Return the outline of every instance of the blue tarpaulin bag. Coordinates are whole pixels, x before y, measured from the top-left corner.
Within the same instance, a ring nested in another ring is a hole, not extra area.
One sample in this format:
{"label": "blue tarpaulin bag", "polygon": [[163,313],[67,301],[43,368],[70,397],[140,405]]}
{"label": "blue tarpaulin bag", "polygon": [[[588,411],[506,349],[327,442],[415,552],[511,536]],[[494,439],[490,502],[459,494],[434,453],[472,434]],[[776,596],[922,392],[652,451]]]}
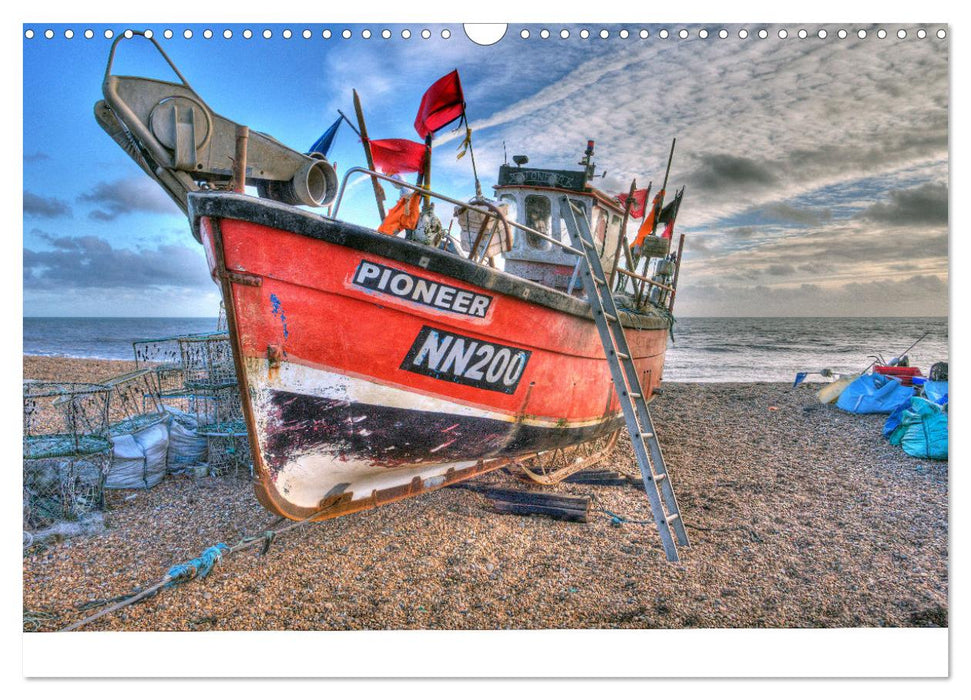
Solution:
{"label": "blue tarpaulin bag", "polygon": [[889,438],[893,432],[900,424],[903,412],[910,408],[910,398],[908,398],[899,405],[891,412],[884,425],[882,433],[885,438]]}
{"label": "blue tarpaulin bag", "polygon": [[890,437],[891,444],[901,446],[906,453],[914,457],[944,460],[948,459],[948,415],[942,407],[923,398],[913,397],[910,402],[910,407],[904,410],[899,424]]}
{"label": "blue tarpaulin bag", "polygon": [[869,374],[861,376],[844,389],[837,401],[837,407],[848,412],[860,414],[881,413],[890,413],[901,404],[914,395],[914,388],[904,386],[895,380],[879,374]]}
{"label": "blue tarpaulin bag", "polygon": [[948,381],[926,381],[923,386],[924,397],[936,404],[942,405],[948,401]]}

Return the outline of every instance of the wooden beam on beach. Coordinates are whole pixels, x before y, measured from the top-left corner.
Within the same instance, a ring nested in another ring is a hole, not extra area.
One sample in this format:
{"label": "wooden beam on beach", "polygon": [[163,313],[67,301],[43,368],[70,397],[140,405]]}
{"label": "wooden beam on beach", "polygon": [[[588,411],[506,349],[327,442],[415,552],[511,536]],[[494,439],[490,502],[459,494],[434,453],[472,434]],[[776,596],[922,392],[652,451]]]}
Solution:
{"label": "wooden beam on beach", "polygon": [[577,522],[589,522],[590,497],[579,497],[542,492],[483,487],[468,483],[458,483],[451,487],[473,491],[481,494],[491,501],[492,506],[496,512],[519,515],[542,515],[556,519]]}
{"label": "wooden beam on beach", "polygon": [[633,478],[615,471],[602,470],[587,470],[568,476],[564,481],[568,483],[602,486],[621,486],[635,484],[633,485],[641,487],[641,478],[633,479]]}
{"label": "wooden beam on beach", "polygon": [[496,512],[517,515],[541,515],[555,519],[576,522],[589,522],[590,498],[565,496],[541,492],[503,490],[494,490],[483,494],[492,501],[492,506]]}

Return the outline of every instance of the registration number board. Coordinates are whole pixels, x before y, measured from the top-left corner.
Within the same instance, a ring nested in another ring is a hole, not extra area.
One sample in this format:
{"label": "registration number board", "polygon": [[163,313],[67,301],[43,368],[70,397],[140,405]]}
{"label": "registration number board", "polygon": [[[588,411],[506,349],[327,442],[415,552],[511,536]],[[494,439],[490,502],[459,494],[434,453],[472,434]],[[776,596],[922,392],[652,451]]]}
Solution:
{"label": "registration number board", "polygon": [[424,325],[401,364],[401,369],[441,380],[472,386],[477,388],[511,394],[516,391],[531,356],[531,351],[472,338]]}

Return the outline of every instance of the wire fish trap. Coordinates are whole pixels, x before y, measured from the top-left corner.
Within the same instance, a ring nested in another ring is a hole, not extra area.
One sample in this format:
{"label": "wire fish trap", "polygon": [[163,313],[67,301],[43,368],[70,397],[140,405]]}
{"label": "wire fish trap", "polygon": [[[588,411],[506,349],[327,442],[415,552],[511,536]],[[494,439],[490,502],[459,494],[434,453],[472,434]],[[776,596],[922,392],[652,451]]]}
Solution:
{"label": "wire fish trap", "polygon": [[26,380],[23,384],[23,426],[24,456],[85,454],[92,451],[92,438],[95,444],[107,436],[109,388],[100,384],[60,382],[49,382]]}
{"label": "wire fish trap", "polygon": [[236,384],[236,376],[232,350],[228,334],[218,332],[213,334],[190,336],[184,336],[178,339],[185,389],[218,389]]}
{"label": "wire fish trap", "polygon": [[166,416],[162,407],[159,388],[159,379],[152,369],[146,368],[109,378],[102,383],[109,389],[108,409],[109,419],[108,433],[113,436],[134,433],[164,420]]}
{"label": "wire fish trap", "polygon": [[243,424],[242,404],[238,386],[233,385],[214,389],[199,389],[189,395],[189,412],[193,414],[199,426]]}
{"label": "wire fish trap", "polygon": [[76,520],[88,513],[102,509],[104,504],[104,480],[110,465],[111,445],[107,438],[109,387],[97,384],[24,381],[23,386],[23,518],[25,528],[43,527],[59,520]]}
{"label": "wire fish trap", "polygon": [[105,441],[106,446],[101,451],[69,455],[24,458],[23,487],[23,522],[25,530],[45,527],[64,520],[79,520],[92,512],[104,510],[104,483],[111,461],[111,446]]}
{"label": "wire fish trap", "polygon": [[141,369],[147,368],[155,373],[160,391],[171,391],[182,387],[182,361],[178,335],[165,338],[135,340],[132,344],[136,368]]}
{"label": "wire fish trap", "polygon": [[248,435],[245,424],[241,419],[227,422],[199,426],[198,434],[205,435],[207,442],[209,475],[219,477],[252,478],[254,473]]}

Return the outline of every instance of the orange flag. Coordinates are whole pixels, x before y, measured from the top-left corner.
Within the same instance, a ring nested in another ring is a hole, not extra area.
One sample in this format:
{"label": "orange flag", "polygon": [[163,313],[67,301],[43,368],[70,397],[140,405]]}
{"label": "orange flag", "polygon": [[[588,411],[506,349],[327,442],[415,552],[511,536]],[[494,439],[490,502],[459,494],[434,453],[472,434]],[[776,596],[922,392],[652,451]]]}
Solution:
{"label": "orange flag", "polygon": [[421,194],[417,191],[409,197],[404,194],[387,215],[378,229],[379,232],[388,235],[394,235],[401,230],[414,229],[418,222],[421,208],[420,203]]}
{"label": "orange flag", "polygon": [[655,227],[655,223],[664,197],[665,192],[663,189],[658,192],[653,201],[650,213],[644,220],[631,246],[633,248],[641,245],[645,237],[652,234]]}

